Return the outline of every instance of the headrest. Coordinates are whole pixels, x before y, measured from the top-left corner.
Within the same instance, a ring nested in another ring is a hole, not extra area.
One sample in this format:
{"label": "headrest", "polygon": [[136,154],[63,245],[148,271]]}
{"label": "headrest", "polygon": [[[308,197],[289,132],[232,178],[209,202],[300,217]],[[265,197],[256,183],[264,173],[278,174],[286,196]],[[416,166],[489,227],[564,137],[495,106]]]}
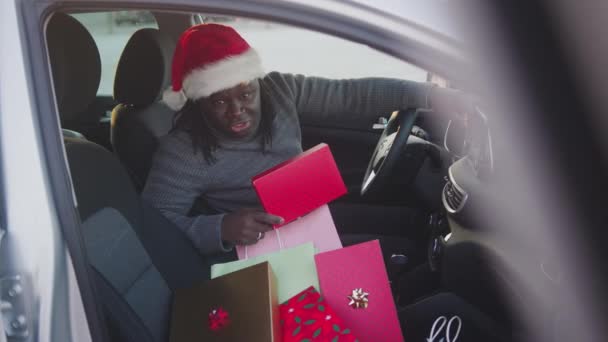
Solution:
{"label": "headrest", "polygon": [[175,45],[171,38],[158,30],[149,28],[139,30],[133,34],[122,53],[118,64],[114,82],[114,98],[118,103],[139,106],[145,106],[159,99],[163,91],[170,84],[171,74],[171,60]]}
{"label": "headrest", "polygon": [[47,40],[50,61],[57,100],[61,119],[66,120],[73,120],[89,106],[95,99],[101,78],[101,62],[99,52],[93,38],[83,25],[69,15],[61,13],[55,13],[47,25]]}

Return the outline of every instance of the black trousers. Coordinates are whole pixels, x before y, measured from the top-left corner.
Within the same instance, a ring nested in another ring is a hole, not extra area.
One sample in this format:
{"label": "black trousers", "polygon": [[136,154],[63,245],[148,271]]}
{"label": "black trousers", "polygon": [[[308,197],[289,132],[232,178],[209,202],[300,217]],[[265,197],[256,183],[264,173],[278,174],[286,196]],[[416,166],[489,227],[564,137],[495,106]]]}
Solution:
{"label": "black trousers", "polygon": [[[439,293],[400,310],[398,314],[404,337],[406,341],[427,341],[430,337],[432,341],[447,341],[448,333],[451,341],[509,341],[513,339],[509,332],[505,330],[503,326],[494,321],[462,299],[450,293]],[[440,328],[442,320],[446,323]],[[451,319],[450,330],[447,325]],[[433,324],[439,319],[434,329]],[[442,315],[445,320],[441,319]]]}

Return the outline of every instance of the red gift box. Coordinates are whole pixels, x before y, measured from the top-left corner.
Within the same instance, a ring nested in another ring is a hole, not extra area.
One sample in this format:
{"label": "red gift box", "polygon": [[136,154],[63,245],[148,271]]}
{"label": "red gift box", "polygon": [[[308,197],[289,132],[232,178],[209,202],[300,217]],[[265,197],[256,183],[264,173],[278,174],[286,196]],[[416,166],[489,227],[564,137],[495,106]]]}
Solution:
{"label": "red gift box", "polygon": [[256,191],[262,205],[267,212],[281,217],[285,220],[284,224],[288,223],[339,197],[347,192],[346,188],[330,150],[327,144],[322,143],[256,176],[252,180],[253,186]]}
{"label": "red gift box", "polygon": [[350,342],[357,342],[358,340],[352,333],[350,328],[346,327],[342,321],[314,288],[311,286],[293,297],[283,304],[280,305],[280,320],[283,333],[283,342],[308,341],[331,342],[335,341]]}
{"label": "red gift box", "polygon": [[378,240],[374,240],[332,251],[318,254],[315,257],[320,287],[327,302],[344,322],[352,328],[354,334],[363,341],[381,341],[402,342],[403,338],[390,286]]}

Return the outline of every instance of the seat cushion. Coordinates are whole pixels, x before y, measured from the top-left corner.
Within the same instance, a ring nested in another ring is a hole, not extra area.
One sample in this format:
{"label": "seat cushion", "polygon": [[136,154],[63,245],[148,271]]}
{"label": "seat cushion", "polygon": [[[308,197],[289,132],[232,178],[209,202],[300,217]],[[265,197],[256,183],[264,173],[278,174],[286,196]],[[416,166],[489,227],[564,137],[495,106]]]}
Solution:
{"label": "seat cushion", "polygon": [[130,224],[120,212],[113,208],[105,207],[94,213],[83,221],[82,228],[86,248],[91,263],[114,288],[140,318],[145,326],[156,340],[163,341],[168,338],[168,325],[170,314],[170,305],[172,294],[167,284],[154,265]]}

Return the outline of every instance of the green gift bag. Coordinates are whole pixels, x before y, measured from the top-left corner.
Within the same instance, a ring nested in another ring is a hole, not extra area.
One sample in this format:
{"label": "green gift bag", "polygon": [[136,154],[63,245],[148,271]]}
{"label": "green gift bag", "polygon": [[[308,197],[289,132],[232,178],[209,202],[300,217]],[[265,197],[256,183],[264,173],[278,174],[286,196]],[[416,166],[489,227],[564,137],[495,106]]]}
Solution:
{"label": "green gift bag", "polygon": [[276,276],[278,285],[278,297],[279,303],[283,303],[310,286],[314,286],[318,291],[319,287],[318,278],[314,258],[315,250],[312,243],[306,243],[293,248],[286,249],[248,259],[226,263],[213,265],[211,269],[211,278],[216,278],[263,262],[268,261],[272,268]]}

